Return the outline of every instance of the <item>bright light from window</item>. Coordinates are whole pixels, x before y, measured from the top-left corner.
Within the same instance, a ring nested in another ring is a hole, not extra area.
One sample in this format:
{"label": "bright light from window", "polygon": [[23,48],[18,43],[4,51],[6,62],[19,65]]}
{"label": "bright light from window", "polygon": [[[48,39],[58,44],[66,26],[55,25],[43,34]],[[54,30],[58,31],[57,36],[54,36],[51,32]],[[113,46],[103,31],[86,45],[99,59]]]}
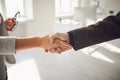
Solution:
{"label": "bright light from window", "polygon": [[5,0],[6,10],[7,17],[13,17],[17,11],[20,11],[20,13],[23,17],[24,13],[24,0]]}
{"label": "bright light from window", "polygon": [[1,10],[0,14],[2,11],[2,5],[1,7],[2,3],[0,0],[0,12]]}
{"label": "bright light from window", "polygon": [[[88,50],[88,48],[84,48],[84,49],[82,49],[81,51],[84,52],[86,55],[90,55],[96,58],[103,60],[111,63],[115,63],[114,61],[105,56],[103,54],[97,51],[97,49],[96,50],[90,47],[89,47],[89,50]],[[91,52],[91,51],[94,51],[93,53],[89,53],[89,51]],[[95,51],[94,50],[95,50]]]}
{"label": "bright light from window", "polygon": [[66,13],[70,12],[71,8],[71,1],[69,0],[61,0],[61,7],[63,12]]}
{"label": "bright light from window", "polygon": [[55,7],[56,13],[60,13],[61,11],[60,4],[60,0],[55,0]]}
{"label": "bright light from window", "polygon": [[107,57],[103,55],[99,52],[95,51],[97,52],[92,53],[91,55],[96,58],[106,61],[112,63],[114,63],[114,61],[113,61]]}
{"label": "bright light from window", "polygon": [[60,15],[64,15],[68,14],[68,15],[73,13],[74,6],[75,7],[79,6],[78,5],[78,0],[55,0],[55,4],[56,16]]}
{"label": "bright light from window", "polygon": [[111,51],[111,52],[120,53],[120,48],[109,43],[109,42],[105,42],[99,45],[102,46],[107,49]]}
{"label": "bright light from window", "polygon": [[39,73],[36,66],[35,61],[33,59],[29,59],[31,60],[28,60],[19,64],[16,64],[13,66],[8,67],[8,76],[9,80],[41,80],[40,77]]}

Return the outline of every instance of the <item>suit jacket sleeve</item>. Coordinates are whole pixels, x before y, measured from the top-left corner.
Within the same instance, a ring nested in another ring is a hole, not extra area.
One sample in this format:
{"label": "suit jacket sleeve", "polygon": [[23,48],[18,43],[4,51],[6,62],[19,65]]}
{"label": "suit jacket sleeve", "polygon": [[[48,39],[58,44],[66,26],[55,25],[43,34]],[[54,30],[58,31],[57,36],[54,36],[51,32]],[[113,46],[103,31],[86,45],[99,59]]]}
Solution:
{"label": "suit jacket sleeve", "polygon": [[74,49],[76,50],[90,46],[96,44],[111,40],[115,39],[120,38],[120,12],[115,16],[109,16],[102,20],[103,21],[98,22],[95,24],[91,25],[87,27],[81,28],[74,30],[68,32],[70,40],[70,42]]}

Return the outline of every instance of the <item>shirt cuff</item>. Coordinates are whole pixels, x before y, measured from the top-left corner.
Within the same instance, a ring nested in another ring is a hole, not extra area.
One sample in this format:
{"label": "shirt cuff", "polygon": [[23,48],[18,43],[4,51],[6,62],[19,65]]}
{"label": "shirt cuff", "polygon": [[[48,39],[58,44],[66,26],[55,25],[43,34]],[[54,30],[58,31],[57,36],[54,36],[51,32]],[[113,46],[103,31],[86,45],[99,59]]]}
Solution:
{"label": "shirt cuff", "polygon": [[16,38],[12,36],[0,36],[0,55],[11,55],[15,54],[15,46]]}
{"label": "shirt cuff", "polygon": [[72,32],[68,32],[70,44],[73,46],[74,49],[74,40],[73,33]]}

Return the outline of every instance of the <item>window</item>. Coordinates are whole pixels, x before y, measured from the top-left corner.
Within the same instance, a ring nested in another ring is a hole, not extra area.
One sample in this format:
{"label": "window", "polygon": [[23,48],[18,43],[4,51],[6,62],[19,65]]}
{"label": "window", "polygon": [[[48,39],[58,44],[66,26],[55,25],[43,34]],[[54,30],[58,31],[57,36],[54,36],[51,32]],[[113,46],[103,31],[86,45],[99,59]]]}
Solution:
{"label": "window", "polygon": [[2,10],[4,14],[4,15],[6,18],[9,17],[14,17],[14,15],[17,14],[15,13],[19,11],[20,12],[20,16],[19,21],[21,21],[33,19],[33,11],[32,0],[1,0],[1,2],[3,5],[2,6]]}
{"label": "window", "polygon": [[62,15],[60,16],[64,15],[68,15],[73,14],[73,10],[75,6],[76,8],[78,5],[78,0],[55,0],[55,13],[56,11],[55,15],[58,16]]}
{"label": "window", "polygon": [[13,15],[18,11],[20,11],[20,14],[23,16],[25,16],[24,8],[24,4],[23,0],[11,0],[13,1],[9,0],[5,0],[6,14],[7,17],[15,16]]}

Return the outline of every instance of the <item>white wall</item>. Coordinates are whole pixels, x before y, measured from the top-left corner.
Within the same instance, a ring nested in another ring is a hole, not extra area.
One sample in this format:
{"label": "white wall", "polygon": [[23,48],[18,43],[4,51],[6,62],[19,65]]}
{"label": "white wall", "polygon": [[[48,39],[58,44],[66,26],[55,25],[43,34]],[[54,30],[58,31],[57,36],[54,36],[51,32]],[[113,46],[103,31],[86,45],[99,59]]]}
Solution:
{"label": "white wall", "polygon": [[[20,25],[19,24],[19,28],[16,29],[19,29],[14,31],[16,32],[13,32],[13,34],[18,35],[22,34],[20,35],[24,36],[39,35],[43,35],[48,34],[53,32],[55,16],[54,17],[55,13],[54,0],[33,0],[33,8],[34,14],[33,12],[34,16],[34,20],[30,21],[29,20],[26,24]],[[120,0],[100,0],[100,2],[104,9],[106,15],[107,13],[108,15],[108,11],[113,9],[114,10],[116,11],[114,12],[118,12],[120,9]],[[87,1],[85,5],[87,5],[85,6],[89,5],[89,1],[88,3],[89,0],[84,0]],[[78,4],[81,4],[81,1],[79,1],[80,3]]]}
{"label": "white wall", "polygon": [[10,35],[14,35],[19,37],[30,36],[38,35],[42,36],[40,35],[44,35],[48,34],[53,33],[54,29],[55,15],[55,13],[54,0],[33,0],[33,15],[34,19],[30,21],[22,22],[24,23],[19,23],[19,24],[15,30],[16,31],[10,32]]}
{"label": "white wall", "polygon": [[34,20],[27,22],[26,26],[25,26],[27,29],[27,36],[36,35],[41,35],[48,34],[53,32],[54,25],[55,15],[54,17],[55,13],[54,4],[54,0],[33,0],[33,8],[34,14],[33,12],[34,16]]}
{"label": "white wall", "polygon": [[79,6],[84,7],[88,7],[90,3],[90,0],[79,0]]}
{"label": "white wall", "polygon": [[120,0],[99,0],[101,4],[104,8],[106,16],[108,14],[109,10],[114,10],[116,14],[119,10],[120,12]]}
{"label": "white wall", "polygon": [[[104,13],[107,17],[109,10],[114,10],[115,11],[115,15],[120,9],[120,0],[97,0],[100,1],[100,5],[103,9],[104,11]],[[79,0],[79,6],[87,7],[90,6],[90,1],[92,0]]]}
{"label": "white wall", "polygon": [[26,36],[27,32],[25,31],[27,31],[26,24],[23,24],[19,23],[16,27],[14,31],[13,32],[9,32],[8,31],[9,35],[20,37],[22,37]]}

